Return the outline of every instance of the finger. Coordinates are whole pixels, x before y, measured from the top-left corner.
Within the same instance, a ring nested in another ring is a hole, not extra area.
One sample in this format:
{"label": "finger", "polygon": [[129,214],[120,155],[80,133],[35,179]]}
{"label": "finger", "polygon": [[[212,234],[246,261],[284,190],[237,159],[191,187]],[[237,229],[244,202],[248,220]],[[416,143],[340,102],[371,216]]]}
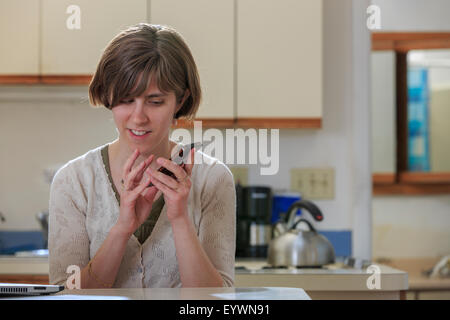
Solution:
{"label": "finger", "polygon": [[164,194],[169,196],[173,196],[176,192],[176,191],[170,188],[157,179],[152,179],[152,182],[154,186]]}
{"label": "finger", "polygon": [[[178,182],[173,178],[152,168],[150,166],[148,169],[149,174],[154,178],[158,179],[158,180],[166,185],[170,188],[174,189],[178,186]],[[152,179],[152,183],[153,183],[155,179]]]}
{"label": "finger", "polygon": [[185,170],[174,162],[170,160],[163,158],[158,158],[156,162],[170,171],[175,175],[176,179],[180,181],[185,179],[187,174]]}
{"label": "finger", "polygon": [[124,177],[126,177],[129,172],[130,172],[133,165],[135,161],[139,155],[139,151],[140,150],[136,149],[135,150],[127,160],[124,166],[124,167],[122,175]]}
{"label": "finger", "polygon": [[154,186],[150,187],[147,187],[141,194],[148,202],[152,203],[154,200],[159,190]]}
{"label": "finger", "polygon": [[137,174],[144,170],[145,166],[145,161],[142,161],[141,163],[134,168],[133,169],[125,178],[124,185],[125,190],[130,191],[133,187],[135,183],[136,177]]}
{"label": "finger", "polygon": [[147,159],[144,160],[145,164],[143,170],[140,170],[137,174],[134,180],[137,181],[141,181],[144,173],[153,160],[154,159],[154,155],[150,155]]}
{"label": "finger", "polygon": [[146,175],[142,182],[134,189],[130,192],[130,200],[134,201],[135,200],[136,200],[141,193],[146,189],[151,180],[151,177],[147,175]]}
{"label": "finger", "polygon": [[185,166],[184,167],[184,168],[189,176],[193,175],[192,174],[192,170],[194,165],[195,153],[195,148],[192,148],[190,152],[189,157]]}

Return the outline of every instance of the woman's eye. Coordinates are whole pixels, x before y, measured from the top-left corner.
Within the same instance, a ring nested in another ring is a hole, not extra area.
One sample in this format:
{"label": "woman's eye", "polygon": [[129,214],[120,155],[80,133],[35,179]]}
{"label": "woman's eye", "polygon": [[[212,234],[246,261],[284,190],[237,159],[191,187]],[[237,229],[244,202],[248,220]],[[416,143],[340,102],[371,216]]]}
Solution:
{"label": "woman's eye", "polygon": [[124,104],[129,104],[133,102],[132,98],[131,100],[123,100],[119,103]]}
{"label": "woman's eye", "polygon": [[151,101],[148,103],[155,105],[161,105],[165,102],[163,101]]}

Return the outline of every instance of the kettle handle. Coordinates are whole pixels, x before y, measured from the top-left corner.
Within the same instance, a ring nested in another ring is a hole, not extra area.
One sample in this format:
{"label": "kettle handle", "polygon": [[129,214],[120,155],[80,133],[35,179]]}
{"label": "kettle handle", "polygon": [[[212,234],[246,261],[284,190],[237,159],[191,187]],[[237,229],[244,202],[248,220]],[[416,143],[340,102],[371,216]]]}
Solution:
{"label": "kettle handle", "polygon": [[313,217],[316,221],[322,221],[323,219],[323,215],[321,211],[315,204],[310,201],[304,200],[305,199],[294,202],[291,206],[290,206],[287,212],[287,229],[291,229],[290,225],[293,225],[296,211],[295,209],[302,208],[307,210]]}
{"label": "kettle handle", "polygon": [[317,231],[316,230],[308,220],[302,218],[300,219],[294,223],[294,224],[292,228],[292,229],[296,229],[297,225],[301,222],[305,222],[308,226],[312,232],[317,233]]}

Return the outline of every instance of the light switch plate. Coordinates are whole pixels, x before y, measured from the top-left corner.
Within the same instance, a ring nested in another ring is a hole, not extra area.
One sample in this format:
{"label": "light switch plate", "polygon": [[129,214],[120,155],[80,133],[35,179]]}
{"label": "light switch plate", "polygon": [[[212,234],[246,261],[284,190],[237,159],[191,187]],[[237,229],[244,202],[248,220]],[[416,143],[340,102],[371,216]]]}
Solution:
{"label": "light switch plate", "polygon": [[235,184],[239,181],[242,186],[246,186],[248,183],[248,167],[242,166],[231,166],[233,167],[229,167],[229,168],[233,175]]}
{"label": "light switch plate", "polygon": [[291,190],[299,192],[302,196],[302,198],[309,199],[334,199],[334,193],[335,177],[334,168],[293,168],[291,171]]}

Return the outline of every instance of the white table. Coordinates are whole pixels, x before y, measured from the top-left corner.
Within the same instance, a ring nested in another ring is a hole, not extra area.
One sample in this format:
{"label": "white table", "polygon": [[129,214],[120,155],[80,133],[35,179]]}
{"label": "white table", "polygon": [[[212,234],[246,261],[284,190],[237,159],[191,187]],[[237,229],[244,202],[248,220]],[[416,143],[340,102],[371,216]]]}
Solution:
{"label": "white table", "polygon": [[241,287],[239,288],[142,288],[98,289],[65,290],[53,295],[44,296],[22,297],[18,297],[13,299],[38,300],[136,300],[311,300],[304,290],[299,288],[271,287]]}

